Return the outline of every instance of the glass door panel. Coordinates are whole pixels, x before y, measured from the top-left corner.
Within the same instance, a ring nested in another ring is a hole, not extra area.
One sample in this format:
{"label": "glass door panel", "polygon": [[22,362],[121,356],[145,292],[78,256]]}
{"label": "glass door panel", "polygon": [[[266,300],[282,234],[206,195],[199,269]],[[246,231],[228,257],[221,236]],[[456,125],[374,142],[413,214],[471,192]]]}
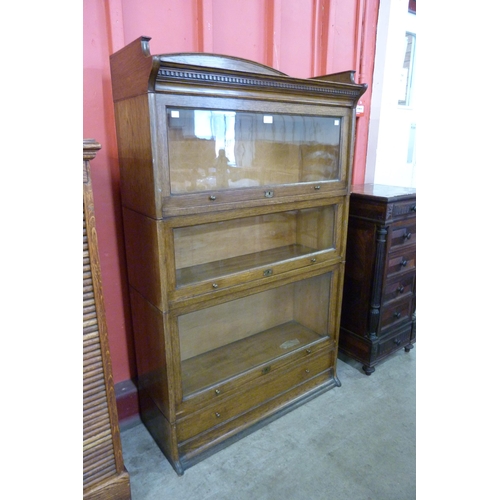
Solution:
{"label": "glass door panel", "polygon": [[322,116],[309,116],[289,114],[181,108],[168,108],[168,147],[171,194],[177,194],[281,184],[289,184],[340,180],[340,148],[342,117]]}
{"label": "glass door panel", "polygon": [[249,296],[183,315],[178,317],[178,326],[180,345],[183,392],[185,396],[259,366],[270,362],[327,337],[329,329],[330,292],[331,272],[322,275],[289,284]]}
{"label": "glass door panel", "polygon": [[335,223],[337,207],[332,205],[281,212],[177,228],[173,229],[174,239],[176,276],[176,286],[180,287],[218,278],[224,276],[307,256],[322,251],[335,250],[336,244]]}

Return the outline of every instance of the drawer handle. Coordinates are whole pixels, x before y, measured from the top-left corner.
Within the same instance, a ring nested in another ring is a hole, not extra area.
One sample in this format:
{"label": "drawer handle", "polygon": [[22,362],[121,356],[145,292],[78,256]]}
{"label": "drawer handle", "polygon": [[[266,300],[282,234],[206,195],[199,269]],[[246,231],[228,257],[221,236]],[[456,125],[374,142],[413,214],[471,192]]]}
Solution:
{"label": "drawer handle", "polygon": [[401,340],[397,339],[395,339],[394,341],[394,345],[395,344],[399,346],[401,344]]}
{"label": "drawer handle", "polygon": [[412,205],[414,206],[411,206],[410,210],[416,213],[416,205]]}
{"label": "drawer handle", "polygon": [[262,374],[266,374],[270,372],[271,370],[271,366],[268,366],[262,369]]}
{"label": "drawer handle", "polygon": [[269,191],[265,191],[264,196],[267,198],[272,198],[274,196],[274,192],[271,190],[267,190]]}
{"label": "drawer handle", "polygon": [[209,200],[214,201],[216,200],[216,196],[214,195],[210,195],[209,198]]}
{"label": "drawer handle", "polygon": [[311,354],[312,350],[311,352],[311,349],[306,349],[306,353],[309,354]]}
{"label": "drawer handle", "polygon": [[218,288],[218,284],[217,283],[213,283],[212,286],[215,290],[216,289]]}
{"label": "drawer handle", "polygon": [[314,188],[316,190],[320,190],[321,186],[319,185],[315,185]]}
{"label": "drawer handle", "polygon": [[216,418],[220,418],[221,414],[217,412],[216,411],[215,416]]}
{"label": "drawer handle", "polygon": [[398,320],[401,316],[401,312],[395,312],[393,315],[394,318],[398,318]]}
{"label": "drawer handle", "polygon": [[397,291],[400,293],[403,293],[404,291],[404,286],[399,286],[401,287],[398,287]]}
{"label": "drawer handle", "polygon": [[267,277],[267,276],[271,276],[273,274],[273,270],[271,269],[266,269],[268,270],[264,270],[263,275]]}
{"label": "drawer handle", "polygon": [[401,266],[404,267],[407,265],[407,260],[403,258],[401,262],[400,263]]}
{"label": "drawer handle", "polygon": [[404,235],[404,239],[408,240],[411,239],[412,234],[413,233],[409,232]]}
{"label": "drawer handle", "polygon": [[310,370],[309,369],[305,369],[305,373],[308,374],[310,373]]}
{"label": "drawer handle", "polygon": [[311,263],[315,263],[316,262],[316,258],[311,258]]}
{"label": "drawer handle", "polygon": [[220,395],[220,390],[218,389],[216,389],[215,392],[216,395]]}

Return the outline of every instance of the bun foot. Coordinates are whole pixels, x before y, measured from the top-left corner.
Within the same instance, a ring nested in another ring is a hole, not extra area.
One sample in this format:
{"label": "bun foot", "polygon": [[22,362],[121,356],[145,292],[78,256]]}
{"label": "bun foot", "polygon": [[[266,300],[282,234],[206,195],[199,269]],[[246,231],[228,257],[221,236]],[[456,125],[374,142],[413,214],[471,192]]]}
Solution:
{"label": "bun foot", "polygon": [[362,367],[367,376],[371,375],[375,370],[375,368],[374,367],[370,367],[366,365],[362,365],[364,366]]}

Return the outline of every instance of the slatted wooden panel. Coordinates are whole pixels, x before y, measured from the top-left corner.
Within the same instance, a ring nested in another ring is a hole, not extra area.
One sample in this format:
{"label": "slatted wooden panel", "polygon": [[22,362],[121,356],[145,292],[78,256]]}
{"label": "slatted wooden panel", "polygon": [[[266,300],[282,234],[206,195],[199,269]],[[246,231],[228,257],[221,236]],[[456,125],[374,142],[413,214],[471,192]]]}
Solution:
{"label": "slatted wooden panel", "polygon": [[130,498],[129,480],[123,464],[117,414],[106,329],[95,225],[92,189],[89,168],[89,162],[101,147],[96,141],[84,141],[83,198],[83,483],[84,499]]}

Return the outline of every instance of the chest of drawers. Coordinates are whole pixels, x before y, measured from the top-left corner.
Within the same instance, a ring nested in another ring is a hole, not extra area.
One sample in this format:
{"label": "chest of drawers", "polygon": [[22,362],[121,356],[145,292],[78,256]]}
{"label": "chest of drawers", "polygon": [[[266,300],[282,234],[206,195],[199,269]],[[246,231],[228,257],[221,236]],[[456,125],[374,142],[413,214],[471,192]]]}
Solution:
{"label": "chest of drawers", "polygon": [[412,348],[416,338],[416,189],[409,188],[370,184],[352,186],[350,205],[344,288],[339,347],[340,351],[363,364],[363,369],[368,376],[375,371],[375,365],[395,351],[404,347],[407,352]]}

